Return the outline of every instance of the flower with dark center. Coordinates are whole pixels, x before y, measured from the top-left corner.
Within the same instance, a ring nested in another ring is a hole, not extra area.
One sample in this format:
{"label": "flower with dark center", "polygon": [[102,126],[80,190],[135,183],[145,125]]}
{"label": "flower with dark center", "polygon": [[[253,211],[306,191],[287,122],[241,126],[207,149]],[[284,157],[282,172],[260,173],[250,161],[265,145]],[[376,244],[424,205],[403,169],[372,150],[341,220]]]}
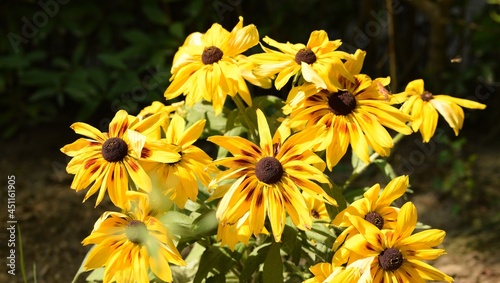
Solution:
{"label": "flower with dark center", "polygon": [[309,48],[303,48],[298,51],[295,56],[295,62],[300,65],[302,61],[308,64],[313,64],[316,60],[317,59],[315,53]]}
{"label": "flower with dark center", "polygon": [[[290,215],[292,221],[297,228],[303,230],[310,229],[314,223],[311,210],[316,209],[321,215],[322,211],[312,203],[307,201],[305,194],[312,196],[320,202],[336,205],[336,201],[326,193],[318,183],[326,184],[330,182],[320,169],[324,164],[321,159],[308,149],[312,147],[309,143],[304,143],[301,135],[286,133],[278,129],[272,137],[266,117],[261,110],[256,109],[259,141],[258,145],[244,138],[236,136],[211,136],[207,140],[229,151],[233,157],[217,159],[213,164],[229,169],[220,172],[214,177],[208,187],[216,189],[221,182],[233,181],[230,189],[222,197],[221,203],[218,207],[216,213],[219,222],[225,225],[234,225],[231,234],[227,233],[228,229],[219,230],[218,236],[224,233],[223,239],[229,234],[233,237],[240,233],[261,234],[265,228],[266,217],[268,218],[275,241],[280,242],[284,230],[286,213]],[[250,218],[247,226],[239,226],[248,214]],[[248,227],[245,233],[239,227]]]}
{"label": "flower with dark center", "polygon": [[382,228],[384,224],[384,220],[382,216],[378,213],[376,212],[369,212],[369,213],[365,215],[364,219],[376,226],[378,229],[382,229]]}
{"label": "flower with dark center", "polygon": [[349,114],[355,109],[356,105],[356,100],[353,94],[345,90],[339,90],[339,91],[331,94],[328,100],[328,104],[329,108],[334,114],[338,115],[342,115],[344,116]]}
{"label": "flower with dark center", "polygon": [[209,46],[211,47],[206,47],[203,52],[201,58],[203,63],[206,65],[215,63],[222,59],[223,55],[223,51],[217,47],[215,46]]}
{"label": "flower with dark center", "polygon": [[280,162],[276,158],[272,157],[265,157],[260,160],[256,163],[255,173],[258,179],[263,182],[267,184],[273,184],[281,180],[284,171],[282,166]]}
{"label": "flower with dark center", "polygon": [[[89,252],[83,264],[86,270],[94,269],[103,267],[104,278],[112,278],[114,282],[150,282],[148,278],[152,272],[161,282],[173,282],[170,264],[186,266],[172,239],[169,228],[157,218],[148,213],[154,208],[150,206],[150,195],[137,192],[129,201],[127,207],[123,208],[122,212],[104,213],[94,226],[92,233],[82,241],[82,245],[95,245],[93,249]],[[104,280],[104,282],[111,282],[111,280]]]}
{"label": "flower with dark center", "polygon": [[477,109],[485,109],[487,105],[470,100],[443,94],[433,94],[425,90],[423,79],[418,79],[408,83],[402,95],[398,95],[404,100],[401,110],[403,113],[408,114],[412,117],[412,130],[420,132],[424,143],[429,142],[434,135],[439,121],[438,117],[442,116],[447,123],[454,131],[455,135],[458,135],[464,124],[464,112],[462,108]]}
{"label": "flower with dark center", "polygon": [[386,271],[394,271],[398,269],[403,263],[403,257],[402,253],[398,250],[393,248],[387,248],[381,253],[380,253],[378,257],[379,261],[379,266]]}
{"label": "flower with dark center", "polygon": [[213,24],[211,28],[204,33],[192,33],[186,39],[183,46],[179,48],[175,55],[172,64],[170,83],[164,94],[167,100],[183,95],[186,96],[185,102],[187,106],[193,107],[195,103],[205,100],[212,103],[216,115],[221,113],[227,97],[234,97],[238,94],[248,106],[252,106],[252,98],[247,86],[247,82],[266,88],[270,87],[271,79],[264,75],[255,75],[252,70],[256,66],[242,53],[259,43],[259,34],[255,25],[249,25],[243,26],[243,18],[239,16],[239,23],[230,31],[226,30],[219,24]]}
{"label": "flower with dark center", "polygon": [[[443,230],[434,229],[413,233],[417,224],[417,213],[415,205],[408,201],[398,211],[394,229],[384,229],[380,230],[374,227],[361,217],[351,215],[347,216],[352,225],[360,233],[345,240],[343,246],[348,251],[337,252],[334,256],[336,264],[348,263],[354,255],[357,259],[368,263],[363,272],[373,276],[373,281],[380,282],[420,282],[435,281],[452,283],[454,279],[423,261],[435,259],[444,254],[445,250],[431,248],[441,244],[446,234]],[[384,190],[381,194],[386,194],[388,190]],[[377,195],[371,193],[371,198]]]}
{"label": "flower with dark center", "polygon": [[431,100],[432,98],[433,100],[433,94],[427,91],[423,91],[425,92],[421,94],[421,96],[422,100],[427,102]]}
{"label": "flower with dark center", "polygon": [[131,220],[127,225],[125,229],[125,234],[128,239],[135,244],[139,244],[143,243],[148,233],[148,230],[146,226],[142,221],[136,220]]}
{"label": "flower with dark center", "polygon": [[409,184],[409,180],[408,176],[399,176],[390,181],[383,190],[379,184],[374,185],[363,194],[364,197],[356,200],[350,204],[351,209],[345,209],[337,214],[331,224],[345,228],[334,244],[333,249],[336,250],[342,245],[346,238],[348,240],[359,232],[352,224],[347,215],[355,215],[369,222],[377,227],[379,231],[383,229],[392,230],[396,228],[396,219],[399,209],[391,205],[395,200],[404,195]]}
{"label": "flower with dark center", "polygon": [[114,138],[107,139],[103,144],[102,147],[102,155],[105,160],[109,162],[118,162],[123,160],[127,154],[128,152],[128,145],[123,139],[114,137]]}

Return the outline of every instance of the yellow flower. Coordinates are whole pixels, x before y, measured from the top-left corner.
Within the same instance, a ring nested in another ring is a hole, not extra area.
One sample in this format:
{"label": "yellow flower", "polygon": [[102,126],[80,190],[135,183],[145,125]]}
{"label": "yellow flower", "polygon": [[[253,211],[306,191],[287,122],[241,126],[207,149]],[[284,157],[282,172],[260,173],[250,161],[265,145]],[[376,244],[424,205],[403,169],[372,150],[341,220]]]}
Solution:
{"label": "yellow flower", "polygon": [[409,83],[406,87],[405,91],[402,95],[405,101],[402,107],[403,112],[412,116],[413,120],[411,126],[414,132],[419,130],[423,138],[423,142],[429,142],[436,130],[438,119],[438,113],[442,115],[445,120],[454,131],[457,136],[463,125],[464,117],[464,113],[462,107],[473,109],[485,109],[486,105],[469,100],[457,98],[446,95],[434,95],[424,89],[424,81],[420,78]]}
{"label": "yellow flower", "polygon": [[324,202],[315,198],[307,193],[307,192],[303,191],[302,194],[306,202],[309,211],[312,217],[317,220],[323,220],[330,221],[330,218]]}
{"label": "yellow flower", "polygon": [[[326,149],[326,157],[327,165],[330,171],[345,154],[350,143],[354,153],[365,163],[370,163],[369,147],[382,156],[388,156],[393,145],[392,137],[383,126],[387,127],[404,134],[412,134],[411,130],[405,123],[412,118],[392,106],[383,93],[379,93],[379,83],[388,84],[388,79],[378,79],[374,81],[366,75],[358,73],[361,67],[364,56],[364,52],[357,51],[355,55],[356,59],[345,63],[347,69],[354,74],[354,80],[350,81],[332,69],[329,76],[337,78],[328,80],[326,89],[317,88],[315,85],[307,83],[292,89],[287,100],[287,104],[284,108],[284,113],[290,115],[288,120],[291,127],[295,128],[306,127],[302,134],[310,136],[317,136],[318,145],[314,150],[318,151]],[[334,81],[338,78],[338,84]]]}
{"label": "yellow flower", "polygon": [[279,90],[289,81],[289,79],[300,71],[305,81],[317,84],[319,86],[326,88],[324,81],[328,76],[328,70],[332,65],[348,78],[352,78],[352,76],[345,68],[341,59],[351,59],[353,55],[340,51],[335,50],[341,45],[341,40],[330,41],[326,32],[322,30],[312,32],[307,45],[302,44],[280,43],[266,36],[263,41],[280,51],[276,51],[262,46],[265,52],[249,56],[250,60],[259,66],[254,73],[260,76],[265,76],[269,77],[278,74],[275,83],[276,88]]}
{"label": "yellow flower", "polygon": [[203,131],[206,120],[201,120],[195,123],[189,128],[185,129],[186,121],[176,113],[167,129],[165,139],[158,140],[154,144],[159,148],[173,146],[177,147],[181,158],[172,162],[166,162],[162,163],[154,162],[142,162],[143,166],[152,180],[155,189],[159,189],[173,201],[179,207],[183,209],[188,199],[195,201],[198,194],[198,181],[207,186],[210,181],[210,173],[214,173],[215,166],[209,166],[212,160],[205,152],[193,144],[199,138]]}
{"label": "yellow flower", "polygon": [[172,99],[183,93],[186,97],[187,106],[192,106],[203,99],[212,101],[215,112],[219,114],[222,110],[227,95],[234,96],[238,93],[247,104],[252,105],[251,96],[239,66],[237,56],[258,43],[259,37],[256,27],[252,25],[243,26],[243,19],[241,16],[238,23],[230,33],[218,24],[213,24],[211,28],[204,34],[197,32],[188,36],[184,44],[175,55],[171,71],[171,83],[164,94],[167,99]]}
{"label": "yellow flower", "polygon": [[173,112],[177,111],[184,103],[183,101],[166,106],[162,103],[158,101],[154,101],[151,105],[146,107],[140,111],[137,117],[141,120],[145,119],[155,114],[160,113],[164,113],[165,117],[159,127],[147,137],[149,138],[156,139],[160,139],[162,136],[162,131],[165,133],[170,123],[169,115]]}
{"label": "yellow flower", "polygon": [[346,268],[342,266],[335,266],[329,263],[319,263],[309,268],[309,270],[313,273],[314,277],[307,280],[303,281],[303,283],[357,283],[360,277],[360,272],[358,268]]}
{"label": "yellow flower", "polygon": [[[252,233],[249,226],[249,213],[247,212],[244,216],[237,221],[237,223],[231,224],[219,222],[218,226],[217,237],[217,241],[221,241],[221,246],[228,245],[229,248],[234,251],[236,244],[241,243],[247,245]],[[264,229],[263,233],[268,234],[267,230]]]}
{"label": "yellow flower", "polygon": [[[365,266],[360,282],[423,282],[430,280],[453,282],[453,278],[422,261],[433,260],[446,253],[443,249],[435,249],[443,240],[446,232],[436,229],[427,230],[411,235],[415,228],[417,221],[417,214],[415,206],[409,201],[400,210],[394,230],[380,230],[370,223],[358,216],[352,216],[350,221],[360,233],[348,240],[340,250],[334,255],[334,260],[338,265],[342,262],[348,262],[347,267],[354,266]],[[340,252],[344,247],[357,255],[349,258],[343,256]]]}
{"label": "yellow flower", "polygon": [[[158,128],[162,120],[162,114],[158,113],[141,121],[137,118],[129,115],[123,110],[119,110],[109,125],[109,133],[104,133],[89,125],[81,122],[75,123],[70,127],[77,133],[87,137],[78,140],[61,148],[61,151],[69,156],[73,157],[67,166],[67,173],[76,174],[70,187],[78,192],[91,185],[85,196],[84,201],[99,190],[96,206],[101,202],[107,190],[112,203],[121,208],[126,200],[125,193],[130,187],[147,192],[151,191],[151,180],[139,163],[139,159],[160,162],[176,162],[180,158],[179,154],[169,148],[165,148],[161,152],[147,142],[146,136]],[[129,178],[133,181],[133,185],[129,183]]]}
{"label": "yellow flower", "polygon": [[155,276],[163,281],[172,282],[172,273],[168,263],[185,266],[186,264],[177,250],[165,225],[149,213],[147,194],[137,193],[131,197],[132,201],[126,206],[126,210],[122,213],[114,212],[105,212],[96,223],[91,234],[82,241],[82,245],[95,244],[84,263],[84,269],[89,270],[104,267],[103,282],[136,282],[149,283],[148,270],[151,269]]}
{"label": "yellow flower", "polygon": [[300,139],[296,134],[290,137],[286,127],[280,127],[272,138],[266,119],[262,111],[257,110],[258,126],[260,138],[260,146],[240,137],[212,136],[208,140],[228,150],[233,156],[217,160],[213,163],[230,169],[218,174],[212,181],[210,186],[214,186],[224,180],[237,179],[228,187],[223,185],[222,190],[227,190],[220,201],[216,214],[221,223],[231,225],[238,222],[248,212],[250,232],[256,235],[263,232],[266,213],[270,221],[272,230],[275,240],[279,243],[285,224],[286,212],[290,216],[294,224],[300,229],[304,230],[310,228],[312,224],[312,218],[300,189],[321,200],[336,204],[335,200],[328,196],[319,185],[313,182],[330,183],[322,171],[324,163],[319,157],[309,150],[311,143],[305,139]]}
{"label": "yellow flower", "polygon": [[364,193],[364,197],[353,202],[345,209],[338,214],[332,222],[333,225],[346,228],[337,238],[332,249],[336,250],[346,241],[359,232],[350,222],[351,216],[358,216],[366,220],[374,225],[379,229],[394,229],[396,226],[396,221],[399,209],[395,207],[390,206],[396,199],[402,196],[405,192],[409,182],[408,176],[400,176],[390,181],[380,194],[380,185],[376,184],[369,189]]}

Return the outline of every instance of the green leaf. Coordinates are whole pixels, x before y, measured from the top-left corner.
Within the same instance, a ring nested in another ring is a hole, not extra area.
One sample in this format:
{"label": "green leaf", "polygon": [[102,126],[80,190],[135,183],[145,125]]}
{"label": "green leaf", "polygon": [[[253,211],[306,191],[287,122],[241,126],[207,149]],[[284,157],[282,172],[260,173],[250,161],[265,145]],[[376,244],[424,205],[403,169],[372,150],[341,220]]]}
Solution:
{"label": "green leaf", "polygon": [[[78,270],[73,279],[72,283],[78,282],[77,281],[77,280],[81,274],[82,274],[88,271],[84,268],[84,264],[88,257],[90,253],[96,246],[94,245],[87,253]],[[102,281],[102,276],[101,279]]]}
{"label": "green leaf", "polygon": [[29,101],[31,102],[35,102],[43,99],[49,97],[55,96],[57,91],[56,89],[49,87],[45,88],[43,88],[36,91],[29,97]]}
{"label": "green leaf", "polygon": [[250,282],[252,276],[258,269],[260,265],[264,262],[269,251],[272,243],[265,243],[255,248],[250,254],[246,260],[242,271],[240,275],[240,283]]}
{"label": "green leaf", "polygon": [[264,262],[263,271],[263,283],[271,283],[282,282],[284,281],[283,272],[283,264],[282,259],[280,253],[280,243],[273,242],[270,249]]}
{"label": "green leaf", "polygon": [[193,237],[194,233],[192,229],[192,225],[194,219],[180,212],[176,211],[170,211],[164,215],[159,220],[166,225],[172,233],[172,234],[179,235],[183,237]]}
{"label": "green leaf", "polygon": [[306,234],[309,239],[313,239],[317,242],[328,247],[332,247],[335,240],[335,233],[334,233],[323,223],[318,222],[314,222],[311,229],[305,231]]}
{"label": "green leaf", "polygon": [[104,273],[104,268],[99,268],[95,269],[87,276],[86,281],[90,283],[96,283],[101,282],[103,281]]}
{"label": "green leaf", "polygon": [[232,252],[227,248],[223,248],[211,246],[206,249],[200,259],[199,267],[193,282],[196,283],[201,283],[203,279],[207,279],[207,281],[209,277],[220,275],[225,275],[230,268],[238,261],[241,256],[237,251]]}
{"label": "green leaf", "polygon": [[139,43],[142,45],[150,44],[152,41],[150,37],[144,32],[140,30],[136,29],[135,29],[123,32],[122,36],[128,41],[133,44],[137,44]]}
{"label": "green leaf", "polygon": [[298,232],[296,227],[291,221],[289,217],[287,217],[286,222],[286,224],[284,228],[282,236],[282,240],[284,245],[291,250],[294,248],[296,243],[298,242],[297,239]]}
{"label": "green leaf", "polygon": [[224,133],[226,128],[227,120],[226,116],[222,114],[216,115],[215,114],[212,104],[206,101],[201,101],[190,107],[185,107],[188,112],[186,119],[188,123],[188,127],[201,120],[205,119],[206,123],[204,132],[202,136],[204,138],[214,135],[219,135]]}
{"label": "green leaf", "polygon": [[216,214],[215,210],[210,210],[203,213],[193,221],[193,229],[195,234],[198,235],[215,235],[218,226],[218,222],[216,218]]}
{"label": "green leaf", "polygon": [[354,152],[352,152],[351,157],[351,163],[353,170],[353,172],[355,172],[361,168],[362,168],[367,165],[360,159],[359,158]]}
{"label": "green leaf", "polygon": [[30,69],[32,70],[27,70],[23,72],[20,80],[23,86],[59,86],[61,79],[61,73],[47,70],[37,69]]}
{"label": "green leaf", "polygon": [[392,166],[384,159],[375,159],[373,162],[389,180],[391,180],[397,177]]}
{"label": "green leaf", "polygon": [[335,217],[340,211],[344,210],[347,206],[347,202],[345,197],[342,191],[341,187],[336,184],[331,180],[330,181],[331,187],[326,184],[322,184],[321,186],[326,193],[337,201],[337,206],[328,205],[327,203],[326,207],[329,214],[331,218]]}
{"label": "green leaf", "polygon": [[96,57],[100,60],[107,66],[112,67],[119,69],[127,69],[127,67],[119,57],[112,54],[100,54]]}
{"label": "green leaf", "polygon": [[166,15],[160,7],[151,2],[145,2],[145,6],[144,4],[142,8],[144,14],[149,21],[160,25],[168,25],[170,21],[169,20]]}
{"label": "green leaf", "polygon": [[179,39],[183,40],[185,37],[184,24],[181,22],[175,22],[170,25],[169,26],[169,30],[172,35],[178,39]]}

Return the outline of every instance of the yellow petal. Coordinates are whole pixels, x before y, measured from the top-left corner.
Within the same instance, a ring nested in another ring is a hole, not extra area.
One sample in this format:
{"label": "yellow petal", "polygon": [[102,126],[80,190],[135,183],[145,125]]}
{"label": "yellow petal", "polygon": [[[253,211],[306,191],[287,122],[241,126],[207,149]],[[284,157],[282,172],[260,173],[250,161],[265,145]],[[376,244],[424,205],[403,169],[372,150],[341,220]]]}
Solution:
{"label": "yellow petal", "polygon": [[[385,249],[383,241],[384,237],[381,231],[374,225],[358,216],[347,216],[350,220],[353,225],[366,240],[369,245],[366,245],[365,249],[371,250],[370,254],[361,254],[367,256],[373,253],[379,253]],[[346,242],[346,247],[348,247]],[[355,252],[357,251],[352,250]]]}
{"label": "yellow petal", "polygon": [[419,94],[419,95],[424,93],[424,81],[421,79],[416,79],[418,80],[414,80],[409,83],[408,84],[405,89],[406,92],[410,92],[415,94]]}
{"label": "yellow petal", "polygon": [[409,179],[408,176],[399,176],[389,182],[383,191],[380,197],[376,203],[378,207],[386,207],[390,205],[394,201],[405,193],[409,183]]}
{"label": "yellow petal", "polygon": [[418,244],[425,245],[429,247],[435,247],[441,244],[443,241],[446,234],[445,231],[437,229],[428,229],[412,235],[406,238],[401,240],[399,243],[401,245],[405,245]]}
{"label": "yellow petal", "polygon": [[327,89],[327,86],[322,77],[318,75],[318,74],[313,68],[313,67],[305,62],[301,62],[301,65],[302,75],[305,81],[310,82],[317,86],[318,87],[323,89]]}
{"label": "yellow petal", "polygon": [[103,142],[107,139],[98,129],[82,122],[72,123],[71,128],[78,134],[83,135],[98,141]]}
{"label": "yellow petal", "polygon": [[402,239],[409,237],[415,228],[417,221],[417,211],[415,205],[411,202],[406,202],[401,208],[397,219],[396,228],[394,232],[393,242],[390,246],[392,247],[394,243]]}
{"label": "yellow petal", "polygon": [[453,278],[449,276],[435,268],[431,266],[430,265],[418,260],[408,260],[412,265],[413,267],[423,279],[428,280],[439,281],[454,282]]}
{"label": "yellow petal", "polygon": [[423,119],[422,123],[420,127],[420,131],[424,142],[429,142],[430,140],[433,136],[435,132],[437,126],[438,118],[438,114],[436,110],[432,105],[432,104],[427,102],[427,103],[424,102],[422,110],[422,119]]}
{"label": "yellow petal", "polygon": [[269,127],[267,121],[266,117],[260,109],[256,110],[258,125],[258,129],[260,141],[260,146],[263,151],[263,154],[269,156],[274,156],[274,154],[272,148],[272,139]]}
{"label": "yellow petal", "polygon": [[454,103],[448,100],[436,96],[431,100],[429,101],[435,108],[443,117],[449,125],[454,131],[457,136],[459,131],[462,127],[464,119],[464,112],[461,107]]}

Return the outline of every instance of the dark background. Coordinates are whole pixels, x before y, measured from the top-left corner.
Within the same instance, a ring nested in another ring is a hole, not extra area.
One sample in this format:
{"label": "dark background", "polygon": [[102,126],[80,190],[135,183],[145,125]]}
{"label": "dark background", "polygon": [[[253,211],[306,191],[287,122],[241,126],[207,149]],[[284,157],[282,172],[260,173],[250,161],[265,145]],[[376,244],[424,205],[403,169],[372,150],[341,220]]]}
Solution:
{"label": "dark background", "polygon": [[[375,77],[392,75],[391,91],[395,93],[404,90],[404,86],[413,79],[424,78],[426,89],[435,94],[443,93],[478,101],[488,106],[484,111],[466,111],[466,120],[460,136],[456,137],[441,117],[439,124],[446,138],[435,141],[433,148],[421,143],[419,134],[406,138],[391,156],[398,174],[410,174],[417,203],[421,199],[419,212],[425,220],[425,208],[439,206],[444,212],[442,217],[427,217],[428,221],[455,234],[458,240],[465,233],[483,235],[489,231],[499,231],[500,217],[494,208],[500,205],[499,153],[500,119],[498,90],[500,21],[500,5],[477,1],[420,1],[394,0],[390,9],[385,1],[330,1],[322,0],[262,1],[223,0],[212,1],[193,0],[111,1],[42,0],[38,1],[1,1],[0,6],[1,15],[0,68],[0,97],[1,173],[6,176],[13,174],[17,177],[16,215],[23,230],[23,239],[28,275],[33,277],[32,266],[35,262],[38,282],[70,282],[87,250],[79,243],[90,231],[94,222],[106,207],[106,203],[94,210],[92,203],[81,204],[82,194],[77,195],[68,188],[72,178],[63,171],[68,160],[58,149],[78,137],[68,128],[73,122],[83,121],[103,130],[116,111],[123,108],[135,115],[143,107],[156,100],[164,102],[163,93],[168,84],[173,56],[188,34],[198,31],[204,32],[216,21],[230,31],[242,15],[246,24],[256,24],[261,38],[267,35],[280,42],[306,43],[312,30],[325,29],[332,40],[341,39],[344,43],[341,50],[352,52],[358,47],[367,51],[363,72]],[[350,169],[348,163],[338,167],[336,181],[341,183]],[[492,241],[485,235],[483,241],[471,240],[471,249],[475,251]],[[286,91],[265,90],[255,94],[273,94],[285,98]],[[412,162],[416,150],[424,154],[425,162]],[[478,256],[473,263],[488,266],[484,257]],[[394,20],[394,33],[389,33],[388,16]],[[395,70],[390,68],[390,58],[395,58]],[[460,275],[458,267],[455,276],[472,276],[470,272]],[[247,53],[261,52],[258,46]],[[6,193],[2,190],[1,195],[4,203]]]}

